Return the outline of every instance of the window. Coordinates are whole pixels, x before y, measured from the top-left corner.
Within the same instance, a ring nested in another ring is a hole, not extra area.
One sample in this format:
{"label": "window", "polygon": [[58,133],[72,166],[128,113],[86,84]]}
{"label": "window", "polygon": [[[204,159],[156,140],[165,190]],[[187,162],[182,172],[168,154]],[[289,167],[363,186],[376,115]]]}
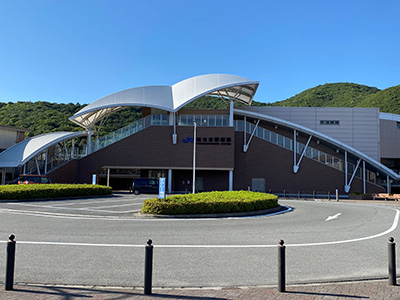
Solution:
{"label": "window", "polygon": [[320,125],[340,125],[340,121],[338,120],[320,120]]}

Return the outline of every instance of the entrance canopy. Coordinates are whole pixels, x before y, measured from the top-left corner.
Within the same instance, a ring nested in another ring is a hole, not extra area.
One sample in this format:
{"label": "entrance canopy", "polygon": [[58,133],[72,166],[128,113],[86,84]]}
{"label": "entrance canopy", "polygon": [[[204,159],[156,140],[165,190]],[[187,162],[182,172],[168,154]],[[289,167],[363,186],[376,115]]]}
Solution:
{"label": "entrance canopy", "polygon": [[182,81],[170,86],[149,86],[133,88],[117,92],[102,98],[90,104],[79,111],[68,119],[73,122],[87,129],[92,128],[98,121],[123,108],[129,106],[147,107],[156,108],[171,112],[176,112],[186,105],[200,97],[207,95],[212,95],[226,98],[246,104],[250,106],[259,84],[260,83],[246,78],[233,75],[221,74],[211,74],[193,77]]}
{"label": "entrance canopy", "polygon": [[84,131],[80,132],[54,132],[46,134],[39,135],[20,142],[12,146],[0,154],[0,168],[4,168],[9,167],[11,168],[16,167],[23,165],[38,154],[43,151],[47,148],[58,143],[62,141],[87,135],[87,132]]}

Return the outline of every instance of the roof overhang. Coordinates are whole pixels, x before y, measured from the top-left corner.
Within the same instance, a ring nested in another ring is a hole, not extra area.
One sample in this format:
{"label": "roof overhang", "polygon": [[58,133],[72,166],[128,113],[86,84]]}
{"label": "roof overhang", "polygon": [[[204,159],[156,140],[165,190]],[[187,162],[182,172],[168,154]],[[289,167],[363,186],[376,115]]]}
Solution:
{"label": "roof overhang", "polygon": [[176,112],[186,105],[202,96],[209,95],[220,97],[228,98],[234,101],[238,101],[245,104],[250,105],[260,82],[250,80],[246,78],[233,75],[223,74],[208,74],[194,77],[187,79],[170,86],[149,86],[133,88],[113,93],[94,102],[85,107],[68,119],[86,129],[92,128],[97,122],[117,111],[128,106],[147,107],[156,108],[171,112]]}
{"label": "roof overhang", "polygon": [[83,131],[79,132],[54,132],[46,134],[39,135],[20,142],[12,146],[4,151],[0,153],[0,168],[11,167],[17,167],[23,165],[35,156],[49,147],[58,143],[62,141],[87,135],[87,132]]}

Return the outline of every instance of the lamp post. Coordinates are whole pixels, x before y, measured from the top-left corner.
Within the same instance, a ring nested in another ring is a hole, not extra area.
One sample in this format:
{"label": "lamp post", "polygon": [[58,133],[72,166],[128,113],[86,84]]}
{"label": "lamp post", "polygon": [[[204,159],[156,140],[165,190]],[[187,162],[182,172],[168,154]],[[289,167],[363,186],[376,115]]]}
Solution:
{"label": "lamp post", "polygon": [[192,188],[192,193],[195,194],[195,178],[196,160],[196,138],[197,124],[195,119],[193,119],[194,127],[193,147],[193,171]]}

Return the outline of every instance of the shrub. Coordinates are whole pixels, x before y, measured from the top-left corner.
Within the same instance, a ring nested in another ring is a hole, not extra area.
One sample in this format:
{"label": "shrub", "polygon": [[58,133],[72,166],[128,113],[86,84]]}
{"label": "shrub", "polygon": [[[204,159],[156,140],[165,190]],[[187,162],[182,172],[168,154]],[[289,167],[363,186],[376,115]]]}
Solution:
{"label": "shrub", "polygon": [[63,197],[86,196],[104,195],[108,195],[112,193],[112,188],[106,186],[86,184],[30,184],[26,185],[8,185],[0,186],[0,199],[12,200],[19,199],[35,199],[52,198]]}
{"label": "shrub", "polygon": [[142,213],[165,215],[201,214],[231,213],[238,212],[246,212],[278,207],[278,197],[274,195],[262,193],[246,191],[229,191],[227,192],[212,192],[169,196],[165,199],[160,199],[156,198],[145,200],[142,209]]}

